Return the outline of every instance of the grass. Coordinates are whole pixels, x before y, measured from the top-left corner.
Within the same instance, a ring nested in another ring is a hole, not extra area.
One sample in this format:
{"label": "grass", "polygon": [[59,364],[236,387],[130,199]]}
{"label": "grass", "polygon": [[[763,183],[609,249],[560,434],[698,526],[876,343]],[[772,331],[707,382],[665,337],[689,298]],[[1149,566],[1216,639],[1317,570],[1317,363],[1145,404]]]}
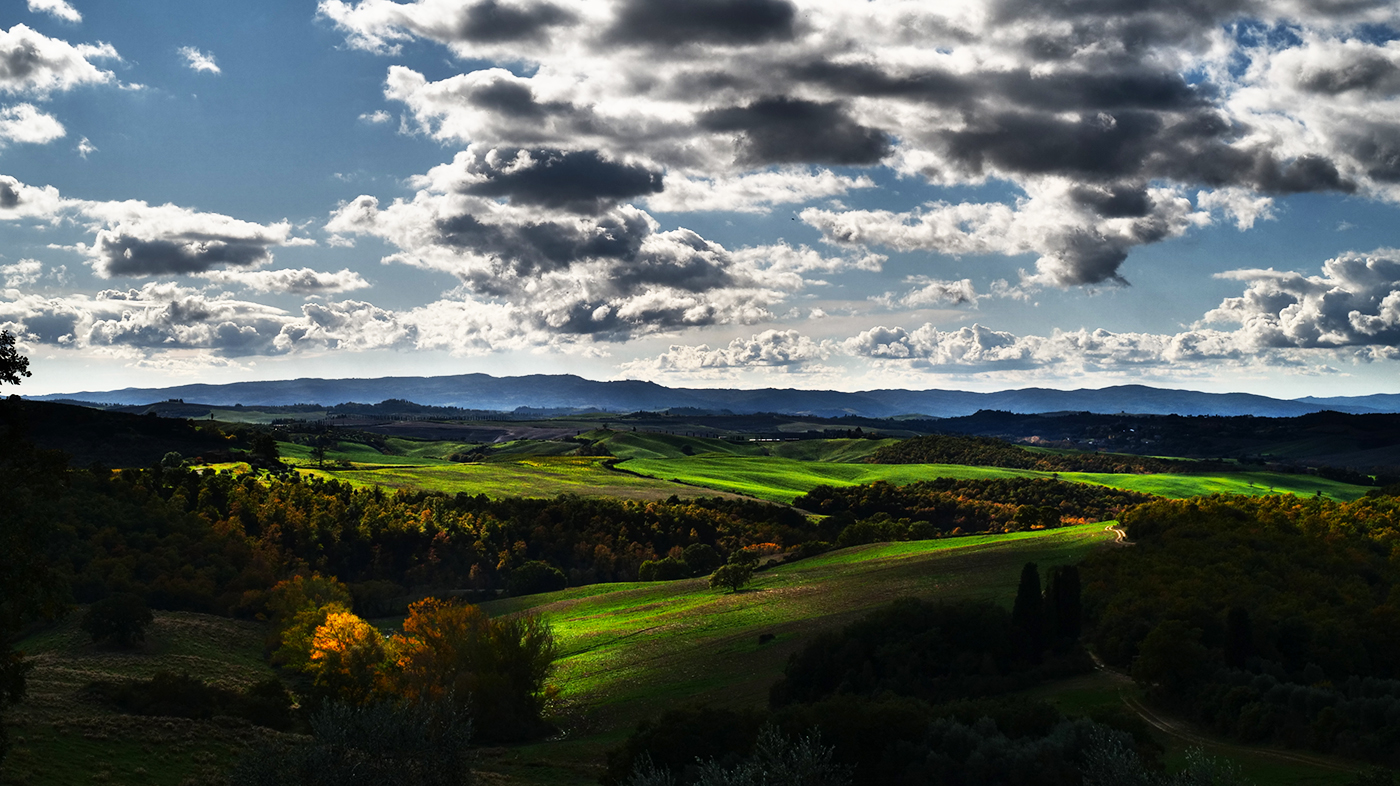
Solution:
{"label": "grass", "polygon": [[[988,536],[860,546],[760,572],[751,586],[738,593],[709,589],[706,580],[599,585],[488,603],[485,608],[496,614],[535,610],[551,623],[564,651],[557,677],[565,698],[590,709],[588,725],[602,732],[623,729],[666,708],[693,701],[734,706],[762,706],[786,659],[816,631],[838,627],[895,598],[909,596],[948,600],[975,598],[1010,604],[1024,562],[1036,561],[1044,568],[1075,561],[1113,536],[1098,524],[1006,536]],[[758,636],[772,633],[775,639],[760,646]]]}
{"label": "grass", "polygon": [[262,643],[266,631],[261,624],[181,612],[157,612],[143,644],[130,651],[91,644],[78,628],[80,612],[19,642],[17,647],[31,657],[35,666],[29,676],[27,698],[8,713],[14,747],[6,761],[0,783],[39,786],[75,786],[95,783],[174,784],[209,781],[214,772],[225,770],[239,754],[276,737],[278,733],[243,725],[170,718],[151,718],[123,715],[81,698],[80,690],[91,681],[145,678],[160,670],[183,671],[233,687],[241,687],[274,674],[263,658]]}
{"label": "grass", "polygon": [[396,489],[419,489],[452,493],[485,494],[491,497],[517,496],[546,498],[568,493],[591,497],[605,496],[644,499],[664,499],[674,494],[681,497],[712,496],[715,492],[709,489],[690,487],[609,469],[602,458],[569,456],[535,456],[517,460],[464,464],[446,462],[428,465],[364,467],[349,469],[302,469],[304,474],[336,479],[360,486],[379,486]]}
{"label": "grass", "polygon": [[1364,494],[1368,488],[1310,476],[1263,472],[1251,472],[1209,475],[1194,475],[1082,473],[1051,473],[1028,470],[932,464],[874,464],[807,461],[776,457],[745,457],[708,455],[670,459],[630,459],[619,466],[643,475],[755,496],[777,502],[788,503],[817,485],[848,486],[881,480],[900,485],[940,477],[969,478],[1050,477],[1140,491],[1176,498],[1215,493],[1249,494],[1290,493],[1310,496],[1318,492],[1337,500],[1352,500]]}

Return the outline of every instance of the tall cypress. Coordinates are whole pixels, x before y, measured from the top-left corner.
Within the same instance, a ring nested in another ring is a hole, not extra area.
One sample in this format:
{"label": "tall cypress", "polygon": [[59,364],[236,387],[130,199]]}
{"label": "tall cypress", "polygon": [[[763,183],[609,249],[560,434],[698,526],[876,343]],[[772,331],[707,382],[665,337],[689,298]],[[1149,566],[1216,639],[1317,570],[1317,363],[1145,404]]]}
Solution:
{"label": "tall cypress", "polygon": [[1023,567],[1012,613],[1012,623],[1024,654],[1032,661],[1038,661],[1044,645],[1043,626],[1044,612],[1038,566],[1030,561]]}
{"label": "tall cypress", "polygon": [[1075,565],[1053,567],[1048,574],[1045,596],[1046,600],[1047,632],[1049,637],[1058,641],[1074,642],[1081,635],[1082,621],[1081,588],[1079,572]]}

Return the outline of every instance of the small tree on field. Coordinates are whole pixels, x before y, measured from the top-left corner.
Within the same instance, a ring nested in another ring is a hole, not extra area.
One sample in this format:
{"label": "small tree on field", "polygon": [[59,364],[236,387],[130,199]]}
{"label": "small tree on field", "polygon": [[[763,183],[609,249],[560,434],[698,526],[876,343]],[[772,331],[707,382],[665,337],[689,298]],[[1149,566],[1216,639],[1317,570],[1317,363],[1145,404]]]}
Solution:
{"label": "small tree on field", "polygon": [[758,564],[757,556],[745,551],[736,551],[731,554],[730,561],[716,570],[710,577],[710,588],[721,588],[726,587],[736,593],[745,585],[750,582]]}
{"label": "small tree on field", "polygon": [[110,642],[124,648],[133,647],[137,641],[144,641],[145,630],[153,621],[153,614],[140,596],[128,593],[111,596],[91,605],[80,624],[81,629],[90,635],[94,642]]}

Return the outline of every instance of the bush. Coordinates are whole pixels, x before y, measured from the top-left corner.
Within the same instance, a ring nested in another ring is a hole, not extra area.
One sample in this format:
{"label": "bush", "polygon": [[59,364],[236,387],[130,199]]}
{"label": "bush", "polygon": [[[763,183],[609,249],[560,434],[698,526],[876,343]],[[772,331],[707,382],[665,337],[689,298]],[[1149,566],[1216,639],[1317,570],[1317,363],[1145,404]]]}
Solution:
{"label": "bush", "polygon": [[529,561],[511,571],[507,584],[507,590],[511,596],[521,596],[561,590],[566,588],[568,584],[566,576],[558,569],[542,561]]}
{"label": "bush", "polygon": [[652,768],[679,777],[693,774],[696,764],[702,760],[732,763],[749,754],[764,720],[764,714],[755,710],[737,710],[706,707],[694,707],[667,711],[655,720],[643,720],[622,747],[607,753],[607,769],[600,781],[606,786],[622,786],[647,761]]}
{"label": "bush", "polygon": [[80,624],[81,629],[90,635],[94,643],[110,642],[124,648],[133,647],[137,641],[144,641],[146,628],[153,622],[153,614],[141,597],[133,594],[125,593],[108,597],[93,604],[89,607]]}
{"label": "bush", "polygon": [[122,712],[135,715],[203,719],[219,716],[239,717],[257,725],[282,730],[290,729],[292,697],[278,680],[270,678],[240,691],[210,685],[186,673],[178,673],[162,670],[147,680],[130,680],[118,682],[100,681],[89,683],[84,690],[87,696],[111,705]]}
{"label": "bush", "polygon": [[693,573],[687,562],[671,557],[667,557],[660,560],[649,560],[641,563],[638,573],[638,580],[646,582],[679,580],[691,577]]}
{"label": "bush", "polygon": [[327,705],[312,719],[313,742],[284,749],[257,752],[241,760],[229,778],[233,786],[467,786],[476,782],[468,746],[472,733],[472,721],[451,699],[430,702],[380,703],[357,708],[336,704]]}

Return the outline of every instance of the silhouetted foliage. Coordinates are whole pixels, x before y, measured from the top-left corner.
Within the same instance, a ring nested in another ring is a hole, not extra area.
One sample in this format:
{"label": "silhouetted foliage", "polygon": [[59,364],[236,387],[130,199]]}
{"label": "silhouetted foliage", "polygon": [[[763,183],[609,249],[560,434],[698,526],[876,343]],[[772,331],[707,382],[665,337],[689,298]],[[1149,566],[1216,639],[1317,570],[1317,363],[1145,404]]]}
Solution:
{"label": "silhouetted foliage", "polygon": [[291,724],[292,697],[277,679],[268,679],[237,691],[209,684],[186,673],[177,673],[161,670],[147,680],[97,681],[88,684],[84,691],[87,696],[108,703],[123,712],[136,715],[206,719],[216,716],[229,716],[242,718],[254,724],[282,730],[288,729]]}
{"label": "silhouetted foliage", "polygon": [[1033,662],[1038,662],[1044,646],[1044,621],[1045,613],[1040,582],[1038,567],[1035,563],[1026,563],[1021,573],[1012,611],[1011,622],[1014,645],[1022,657]]}
{"label": "silhouetted foliage", "polygon": [[1029,450],[995,438],[945,435],[926,435],[879,448],[869,458],[870,463],[893,464],[956,464],[1026,469],[1055,472],[1154,473],[1180,473],[1193,471],[1193,462],[1177,461],[1125,454],[1093,453],[1055,453]]}
{"label": "silhouetted foliage", "polygon": [[869,542],[928,539],[948,534],[1016,531],[1111,519],[1127,508],[1156,498],[1151,495],[1099,486],[1041,478],[968,479],[942,478],[903,485],[880,482],[848,487],[817,486],[793,502],[796,507],[833,517],[849,513],[849,522],[838,531],[837,542],[843,546]]}
{"label": "silhouetted foliage", "polygon": [[329,703],[312,718],[313,739],[310,743],[254,752],[239,762],[229,777],[233,786],[467,786],[476,782],[468,744],[472,736],[472,719],[451,700],[415,702],[384,702],[358,707]]}
{"label": "silhouetted foliage", "polygon": [[511,596],[521,596],[561,590],[567,587],[568,581],[563,572],[545,562],[536,560],[527,562],[511,571],[507,584],[507,590]]}
{"label": "silhouetted foliage", "polygon": [[153,614],[139,594],[121,593],[90,604],[79,626],[96,643],[108,642],[124,648],[129,648],[145,639],[145,630],[154,620]]}
{"label": "silhouetted foliage", "polygon": [[1320,498],[1272,497],[1217,497],[1155,502],[1127,512],[1122,519],[1134,546],[1095,553],[1082,565],[1089,636],[1097,652],[1108,662],[1132,670],[1154,699],[1235,739],[1301,747],[1395,763],[1400,752],[1400,565],[1392,556],[1400,545],[1400,499],[1378,495],[1343,504]]}
{"label": "silhouetted foliage", "polygon": [[28,370],[29,364],[28,358],[18,353],[16,346],[16,337],[7,330],[0,330],[0,381],[18,386],[23,378],[28,378],[33,374]]}

